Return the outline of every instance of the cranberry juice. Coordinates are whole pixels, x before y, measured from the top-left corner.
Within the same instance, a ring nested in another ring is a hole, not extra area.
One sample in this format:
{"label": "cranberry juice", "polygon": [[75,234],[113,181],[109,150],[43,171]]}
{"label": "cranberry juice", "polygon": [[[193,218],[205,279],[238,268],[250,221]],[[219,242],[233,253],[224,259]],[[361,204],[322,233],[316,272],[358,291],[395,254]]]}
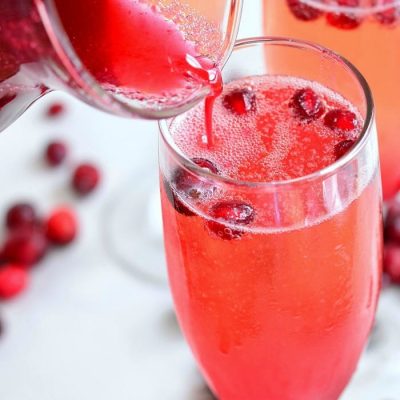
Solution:
{"label": "cranberry juice", "polygon": [[[270,35],[287,36],[305,40],[315,41],[341,54],[353,63],[366,78],[372,90],[376,105],[384,199],[389,199],[400,189],[400,167],[398,163],[400,144],[400,120],[398,116],[400,110],[398,98],[400,90],[400,2],[396,0],[336,0],[328,2],[309,0],[264,0],[264,18],[265,34]],[[341,11],[338,6],[348,6],[347,12]],[[355,11],[351,12],[352,7]]]}
{"label": "cranberry juice", "polygon": [[75,50],[85,65],[95,78],[107,89],[111,90],[115,89],[138,100],[157,100],[167,101],[201,85],[208,85],[210,78],[208,70],[213,69],[216,64],[209,59],[201,58],[195,43],[186,39],[184,34],[176,24],[166,18],[158,8],[137,0],[56,0],[57,9],[62,22]]}
{"label": "cranberry juice", "polygon": [[[344,173],[335,177],[329,184],[318,186],[312,192],[295,186],[285,193],[243,189],[237,182],[274,182],[303,177],[329,166],[351,149],[361,132],[363,121],[356,108],[337,94],[315,83],[295,78],[263,76],[245,79],[226,85],[223,95],[216,99],[214,113],[213,146],[205,146],[203,105],[176,119],[169,126],[175,145],[196,164],[214,174],[196,176],[186,169],[162,169],[161,188],[165,242],[170,281],[179,320],[188,341],[210,385],[221,400],[336,400],[351,377],[372,325],[379,288],[381,223],[379,214],[380,188],[379,177],[375,165],[362,187],[355,179],[357,163],[350,163]],[[223,183],[215,175],[224,177]]]}

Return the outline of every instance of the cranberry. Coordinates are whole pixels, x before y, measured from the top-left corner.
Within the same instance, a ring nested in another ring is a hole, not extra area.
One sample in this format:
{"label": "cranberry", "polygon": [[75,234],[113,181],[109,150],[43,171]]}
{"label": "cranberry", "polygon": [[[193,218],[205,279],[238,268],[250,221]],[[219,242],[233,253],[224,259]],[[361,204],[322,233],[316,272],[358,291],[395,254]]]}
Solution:
{"label": "cranberry", "polygon": [[384,269],[386,273],[390,276],[392,282],[395,283],[400,284],[400,246],[393,244],[387,244],[384,249]]}
{"label": "cranberry", "polygon": [[223,101],[224,106],[232,112],[238,115],[244,115],[256,109],[256,96],[251,90],[247,89],[238,89],[229,93],[224,96]]}
{"label": "cranberry", "polygon": [[53,166],[57,166],[61,164],[64,160],[66,158],[67,152],[67,147],[64,142],[58,141],[54,141],[52,142],[51,142],[47,145],[45,153],[45,157],[49,165]]}
{"label": "cranberry", "polygon": [[80,165],[75,169],[72,180],[72,185],[74,189],[78,194],[83,195],[87,195],[91,193],[98,185],[100,180],[100,174],[99,170],[94,164],[85,163]]}
{"label": "cranberry", "polygon": [[218,203],[211,208],[210,215],[213,220],[208,221],[207,224],[208,229],[221,238],[227,240],[236,239],[243,235],[243,231],[228,227],[225,223],[242,226],[250,224],[254,219],[255,214],[253,208],[249,205],[245,203],[236,201],[227,201]]}
{"label": "cranberry", "polygon": [[[203,181],[191,173],[182,169],[178,169],[173,175],[172,181],[173,185],[177,191],[182,192],[186,196],[192,199],[206,198],[213,190],[213,186],[208,183]],[[172,188],[166,181],[164,184],[167,196],[176,211],[183,215],[190,216],[196,215],[185,205],[184,205]],[[215,174],[219,173],[218,168],[210,161],[204,158],[193,158],[192,160],[195,164],[208,171]]]}
{"label": "cranberry", "polygon": [[[327,13],[326,18],[328,23],[333,26],[340,29],[349,30],[357,28],[361,23],[361,19],[357,17],[354,13],[346,12],[330,12],[332,13]],[[338,0],[338,6],[345,7],[359,7],[359,0]]]}
{"label": "cranberry", "polygon": [[324,124],[332,130],[336,130],[340,132],[349,132],[355,129],[358,125],[358,121],[356,115],[352,112],[347,110],[339,109],[335,109],[328,112],[325,116],[324,120]]}
{"label": "cranberry", "polygon": [[44,256],[48,248],[48,244],[44,234],[40,228],[22,227],[21,228],[15,229],[9,232],[4,245],[3,252],[4,258],[9,262],[26,265],[32,265],[40,261]]}
{"label": "cranberry", "polygon": [[356,142],[353,140],[343,140],[335,145],[334,150],[336,160],[340,159],[343,156],[347,153],[354,144]]}
{"label": "cranberry", "polygon": [[67,208],[59,208],[51,213],[46,223],[46,235],[49,241],[57,245],[66,245],[72,242],[75,238],[77,234],[78,228],[77,219],[73,211]]}
{"label": "cranberry", "polygon": [[0,110],[5,107],[5,106],[13,101],[17,96],[17,94],[13,93],[9,93],[11,94],[7,94],[1,97],[0,98]]}
{"label": "cranberry", "polygon": [[13,229],[21,227],[32,227],[37,224],[38,221],[35,209],[31,204],[27,203],[17,203],[9,208],[6,214],[6,225],[9,229]]}
{"label": "cranberry", "polygon": [[388,7],[388,8],[385,9],[376,13],[375,15],[375,19],[380,23],[383,25],[391,25],[395,23],[398,19],[400,14],[399,9],[398,7],[389,7],[390,5],[393,5],[394,1],[395,0],[384,0],[376,1],[376,0],[372,2],[374,6],[379,5],[389,6]]}
{"label": "cranberry", "polygon": [[323,101],[319,97],[312,89],[308,88],[304,88],[296,91],[292,98],[291,106],[293,107],[296,113],[301,119],[305,119],[309,120],[316,119],[322,116],[325,111],[325,107]]}
{"label": "cranberry", "polygon": [[14,264],[6,264],[0,268],[0,299],[10,299],[16,296],[22,292],[26,287],[28,283],[28,275],[26,270],[24,267]]}
{"label": "cranberry", "polygon": [[53,118],[57,117],[61,115],[65,112],[65,105],[59,102],[54,102],[56,103],[51,104],[47,110],[46,113],[48,117]]}
{"label": "cranberry", "polygon": [[319,18],[322,13],[322,11],[310,6],[306,4],[301,0],[287,0],[287,3],[289,8],[294,16],[298,19],[305,21],[310,21]]}

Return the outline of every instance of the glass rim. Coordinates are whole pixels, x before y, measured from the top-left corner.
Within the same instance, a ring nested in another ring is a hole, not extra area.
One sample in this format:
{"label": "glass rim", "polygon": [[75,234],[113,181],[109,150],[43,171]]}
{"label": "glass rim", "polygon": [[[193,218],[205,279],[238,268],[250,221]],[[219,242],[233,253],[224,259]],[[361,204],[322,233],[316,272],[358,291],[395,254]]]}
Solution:
{"label": "glass rim", "polygon": [[368,15],[372,13],[383,12],[400,5],[400,0],[394,0],[390,3],[385,4],[384,2],[373,5],[361,5],[355,6],[335,4],[328,4],[323,1],[325,0],[301,0],[304,4],[309,6],[314,7],[322,11],[329,12],[338,13],[336,12],[346,13],[358,16],[364,16]]}
{"label": "glass rim", "polygon": [[236,51],[246,47],[257,45],[275,45],[295,47],[316,51],[340,62],[354,75],[362,90],[366,106],[366,113],[362,130],[356,142],[350,150],[343,156],[331,164],[310,174],[295,178],[277,181],[251,181],[236,179],[224,176],[218,175],[197,165],[180,150],[173,140],[170,134],[169,122],[174,119],[163,120],[159,121],[159,129],[162,139],[179,163],[189,170],[206,179],[212,179],[230,185],[249,187],[254,187],[273,188],[294,185],[325,178],[333,175],[348,165],[358,156],[365,146],[369,138],[373,131],[372,126],[374,119],[374,105],[371,90],[366,80],[358,69],[346,59],[333,51],[322,46],[311,42],[285,37],[278,37],[260,36],[238,40],[235,45],[233,51]]}
{"label": "glass rim", "polygon": [[[57,55],[66,69],[68,73],[84,92],[95,104],[101,106],[103,110],[112,111],[112,106],[116,112],[126,116],[134,116],[145,119],[156,120],[163,118],[171,118],[192,108],[209,94],[209,88],[205,85],[195,91],[191,99],[186,103],[170,106],[164,109],[158,107],[148,108],[139,103],[131,105],[123,101],[113,94],[103,88],[81,61],[68,37],[60,19],[54,0],[34,0],[46,31],[50,41]],[[229,0],[230,10],[235,10],[234,14],[235,18],[231,21],[232,27],[230,36],[225,35],[223,42],[223,49],[220,63],[223,67],[227,61],[235,43],[234,39],[237,37],[242,9],[244,0]]]}

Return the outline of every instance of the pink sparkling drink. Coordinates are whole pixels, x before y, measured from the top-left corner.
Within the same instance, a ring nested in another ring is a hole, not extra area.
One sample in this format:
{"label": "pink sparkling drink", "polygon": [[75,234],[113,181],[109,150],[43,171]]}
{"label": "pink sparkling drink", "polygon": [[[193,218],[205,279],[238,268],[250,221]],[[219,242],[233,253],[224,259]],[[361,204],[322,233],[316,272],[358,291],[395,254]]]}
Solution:
{"label": "pink sparkling drink", "polygon": [[[222,96],[216,100],[214,112],[213,146],[206,145],[203,107],[199,107],[163,125],[160,148],[161,184],[165,244],[171,287],[179,320],[191,348],[209,384],[220,400],[336,400],[353,373],[371,327],[378,297],[381,251],[380,183],[376,140],[373,119],[363,105],[355,104],[323,85],[306,79],[281,75],[261,75],[262,70],[254,69],[254,76],[233,80],[225,86]],[[281,46],[284,52],[304,50],[303,45],[276,41],[244,43],[235,50],[232,61],[234,76],[238,76],[238,63],[250,58],[263,57],[264,53]],[[308,47],[306,52],[319,50]]]}

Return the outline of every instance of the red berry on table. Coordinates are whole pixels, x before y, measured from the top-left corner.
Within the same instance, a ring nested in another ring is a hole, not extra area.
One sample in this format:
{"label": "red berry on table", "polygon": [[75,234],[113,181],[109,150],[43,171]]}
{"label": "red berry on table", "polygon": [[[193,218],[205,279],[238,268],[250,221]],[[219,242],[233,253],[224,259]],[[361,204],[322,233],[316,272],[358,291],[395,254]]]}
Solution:
{"label": "red berry on table", "polygon": [[100,171],[94,164],[85,163],[78,166],[73,173],[72,184],[73,187],[76,192],[81,195],[87,195],[91,193],[98,185],[100,181]]}
{"label": "red berry on table", "polygon": [[61,116],[65,111],[65,107],[63,103],[57,102],[55,102],[49,106],[46,112],[47,116],[50,118],[55,118]]}
{"label": "red berry on table", "polygon": [[22,292],[26,287],[28,283],[28,274],[25,267],[14,264],[7,264],[0,267],[0,298],[4,300],[13,298]]}
{"label": "red berry on table", "polygon": [[337,160],[343,156],[352,148],[355,143],[355,141],[353,140],[344,140],[336,144],[334,148],[335,158]]}
{"label": "red berry on table", "polygon": [[47,162],[50,166],[57,166],[61,164],[64,160],[66,158],[67,152],[67,148],[66,144],[60,141],[54,141],[52,142],[51,142],[47,145],[45,153],[45,157]]}
{"label": "red berry on table", "polygon": [[393,244],[387,244],[384,249],[384,270],[389,276],[392,282],[395,283],[400,284],[400,246]]}
{"label": "red berry on table", "polygon": [[312,120],[317,119],[323,115],[325,111],[325,107],[323,102],[315,92],[310,88],[304,88],[296,91],[292,98],[291,105],[295,112],[297,116],[303,119],[308,120]]}
{"label": "red berry on table", "polygon": [[78,230],[78,224],[76,216],[74,212],[71,209],[63,207],[65,208],[60,208],[53,211],[46,222],[46,226],[45,230],[47,239],[52,243],[58,245],[66,245],[72,242],[76,237]]}
{"label": "red berry on table", "polygon": [[37,224],[38,219],[34,208],[32,204],[26,203],[17,203],[9,208],[6,214],[6,224],[7,228],[12,229],[23,227],[32,227]]}
{"label": "red berry on table", "polygon": [[343,132],[348,132],[352,131],[358,127],[358,121],[356,115],[352,112],[347,110],[341,109],[335,109],[330,111],[325,115],[324,120],[324,124],[331,129],[336,131]]}
{"label": "red berry on table", "polygon": [[237,89],[229,93],[224,96],[223,101],[224,106],[232,112],[238,115],[244,115],[256,109],[256,96],[251,90],[247,89]]}
{"label": "red berry on table", "polygon": [[234,229],[227,225],[228,224],[236,226],[244,226],[249,224],[253,221],[255,216],[254,209],[248,204],[236,201],[226,201],[215,204],[211,209],[210,214],[211,219],[206,223],[209,230],[219,237],[225,240],[229,240],[236,239],[243,235],[243,231],[239,229]]}
{"label": "red berry on table", "polygon": [[[345,30],[349,30],[356,29],[362,22],[361,18],[354,13],[350,11],[336,12],[331,12],[327,13],[326,17],[327,23],[337,28]],[[341,7],[355,8],[360,6],[359,0],[338,0],[337,5]]]}
{"label": "red berry on table", "polygon": [[295,17],[303,21],[309,21],[314,20],[320,17],[322,13],[322,11],[309,5],[304,3],[304,0],[287,0],[287,3],[290,10]]}
{"label": "red berry on table", "polygon": [[41,260],[47,252],[48,244],[46,237],[41,229],[34,227],[22,227],[10,231],[6,238],[2,253],[5,260],[9,262],[26,265],[29,266],[35,264]]}

